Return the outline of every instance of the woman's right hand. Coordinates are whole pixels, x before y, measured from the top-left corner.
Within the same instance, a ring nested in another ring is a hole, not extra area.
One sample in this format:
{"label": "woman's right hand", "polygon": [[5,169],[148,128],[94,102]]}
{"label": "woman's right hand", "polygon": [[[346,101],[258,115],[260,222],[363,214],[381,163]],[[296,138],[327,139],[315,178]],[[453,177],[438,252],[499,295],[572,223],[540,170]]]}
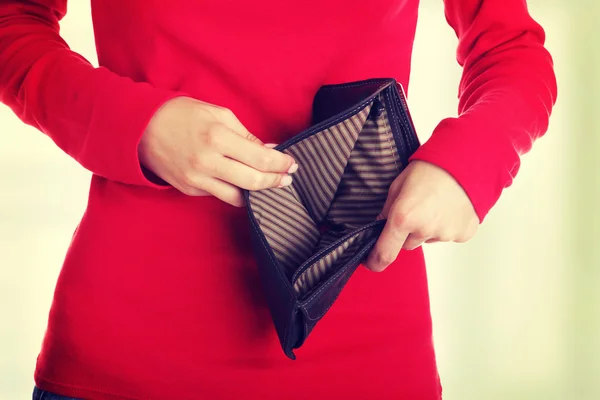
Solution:
{"label": "woman's right hand", "polygon": [[245,128],[230,110],[186,97],[177,97],[166,102],[153,116],[139,144],[139,156],[142,164],[162,179],[183,193],[193,196],[213,195],[229,204],[239,207],[244,205],[241,189],[254,190],[287,186],[292,182],[291,174],[299,168],[292,157],[265,145]]}

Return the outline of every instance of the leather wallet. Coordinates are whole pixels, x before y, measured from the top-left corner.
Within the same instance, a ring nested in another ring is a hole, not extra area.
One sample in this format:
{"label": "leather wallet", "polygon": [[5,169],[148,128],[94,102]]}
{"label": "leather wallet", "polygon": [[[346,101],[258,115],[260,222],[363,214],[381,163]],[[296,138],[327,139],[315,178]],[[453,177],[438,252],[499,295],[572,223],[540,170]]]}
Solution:
{"label": "leather wallet", "polygon": [[291,155],[300,166],[290,186],[256,191],[244,191],[251,228],[252,244],[263,288],[283,351],[291,360],[296,358],[293,350],[301,347],[315,326],[324,316],[336,300],[348,280],[373,247],[386,222],[378,217],[385,203],[390,185],[408,163],[409,158],[419,146],[402,87],[393,79],[371,79],[371,80],[324,86],[318,90],[313,103],[313,122],[311,127],[274,148]]}

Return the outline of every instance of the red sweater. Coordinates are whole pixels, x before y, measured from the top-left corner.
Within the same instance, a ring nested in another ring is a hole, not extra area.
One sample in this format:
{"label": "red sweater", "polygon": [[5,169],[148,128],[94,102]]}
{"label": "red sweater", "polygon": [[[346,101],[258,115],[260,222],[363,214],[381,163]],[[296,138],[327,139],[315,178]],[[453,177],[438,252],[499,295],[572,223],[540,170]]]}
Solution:
{"label": "red sweater", "polygon": [[[35,378],[39,387],[65,395],[89,399],[438,399],[440,391],[433,347],[425,267],[421,250],[402,252],[395,264],[379,275],[360,268],[293,362],[285,357],[279,346],[259,283],[249,243],[246,213],[210,197],[189,198],[172,188],[155,185],[144,177],[137,155],[137,143],[154,111],[169,98],[183,94],[232,109],[249,130],[266,142],[280,143],[309,125],[312,97],[321,85],[379,77],[394,77],[407,88],[418,7],[418,0],[371,0],[356,6],[346,0],[258,1],[195,0],[147,1],[93,0],[93,17],[100,68],[96,68],[70,49],[59,35],[59,21],[66,13],[66,0],[0,1],[0,97],[22,120],[47,134],[59,147],[93,173],[88,206],[70,245],[57,285]],[[544,48],[544,31],[528,14],[525,0],[446,0],[446,18],[459,37],[457,60],[465,69],[459,91],[459,116],[442,121],[414,158],[434,163],[449,171],[465,189],[482,220],[518,171],[519,159],[546,130],[557,92],[551,57]]]}

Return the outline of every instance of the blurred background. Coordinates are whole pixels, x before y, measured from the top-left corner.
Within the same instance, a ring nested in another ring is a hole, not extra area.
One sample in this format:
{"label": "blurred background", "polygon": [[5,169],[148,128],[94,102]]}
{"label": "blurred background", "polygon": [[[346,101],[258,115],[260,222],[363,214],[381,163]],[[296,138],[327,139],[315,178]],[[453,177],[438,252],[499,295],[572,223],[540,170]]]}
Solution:
{"label": "blurred background", "polygon": [[[554,57],[559,84],[559,98],[547,135],[535,143],[533,151],[524,157],[520,174],[482,225],[476,238],[467,244],[434,244],[426,246],[436,347],[445,400],[511,400],[529,399],[600,400],[600,250],[594,245],[600,243],[600,126],[598,102],[600,94],[600,44],[594,41],[600,37],[600,3],[590,0],[529,0],[531,13],[546,29],[547,45]],[[43,135],[21,123],[4,105],[0,109],[0,400],[30,399],[35,361],[41,342],[56,279],[73,231],[85,208],[90,175]],[[456,93],[461,70],[455,61],[456,37],[444,20],[442,0],[422,0],[415,47],[409,103],[419,135],[424,142],[440,119],[456,114]],[[72,48],[96,63],[89,4],[85,1],[71,1],[69,13],[62,25],[63,35]]]}

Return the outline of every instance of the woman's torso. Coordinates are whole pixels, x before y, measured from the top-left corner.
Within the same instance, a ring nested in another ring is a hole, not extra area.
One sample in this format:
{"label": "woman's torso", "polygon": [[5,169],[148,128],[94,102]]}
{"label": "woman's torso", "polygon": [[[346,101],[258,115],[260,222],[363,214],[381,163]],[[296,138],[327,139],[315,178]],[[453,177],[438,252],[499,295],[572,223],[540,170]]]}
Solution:
{"label": "woman's torso", "polygon": [[[36,384],[46,390],[81,398],[188,399],[226,399],[383,398],[436,399],[440,392],[431,337],[431,325],[424,263],[421,251],[406,252],[383,274],[375,274],[359,268],[328,315],[320,322],[293,362],[285,357],[280,348],[260,286],[249,241],[246,213],[210,197],[187,197],[173,190],[162,191],[119,184],[94,176],[87,210],[74,236],[58,282],[48,328],[36,370]],[[321,85],[377,77],[393,77],[407,87],[418,1],[375,0],[368,2],[349,2],[341,0],[301,1],[248,1],[208,0],[135,1],[95,0],[92,4],[99,63],[117,73],[164,88],[181,90],[196,98],[232,109],[249,130],[266,142],[280,142],[310,125],[312,98]]]}

